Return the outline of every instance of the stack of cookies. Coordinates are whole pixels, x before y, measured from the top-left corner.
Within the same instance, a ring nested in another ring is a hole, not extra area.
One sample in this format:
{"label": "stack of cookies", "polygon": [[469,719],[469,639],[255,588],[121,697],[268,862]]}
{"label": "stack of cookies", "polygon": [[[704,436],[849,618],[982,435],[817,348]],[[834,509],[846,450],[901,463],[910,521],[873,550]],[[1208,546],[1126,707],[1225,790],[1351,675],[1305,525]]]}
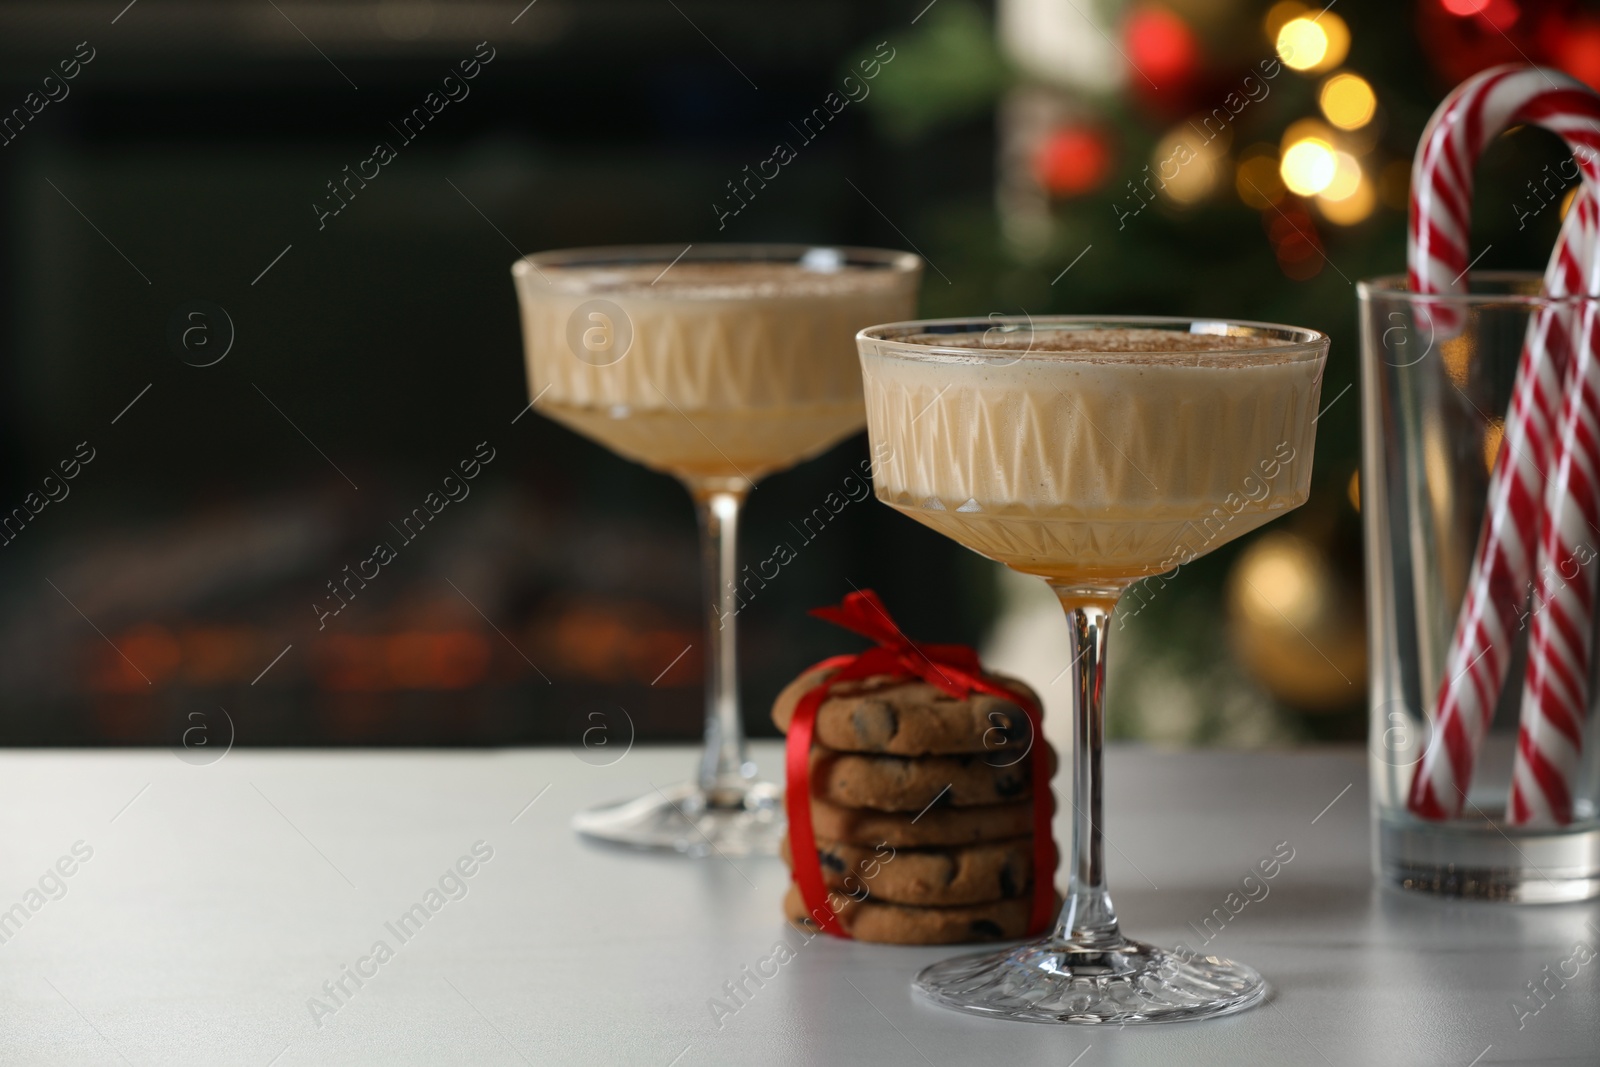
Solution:
{"label": "stack of cookies", "polygon": [[[1027,935],[1034,881],[1032,734],[1025,712],[1010,700],[975,692],[960,700],[921,680],[882,676],[837,684],[818,710],[810,759],[813,824],[820,868],[841,926],[858,940],[908,944],[935,944],[1020,938]],[[811,670],[791,683],[777,698],[772,718],[785,733],[802,696],[831,677],[831,670]],[[791,922],[815,930],[797,886],[790,885],[784,909]],[[1005,685],[1031,693],[1023,683],[997,677]],[[794,866],[786,840],[783,858]]]}

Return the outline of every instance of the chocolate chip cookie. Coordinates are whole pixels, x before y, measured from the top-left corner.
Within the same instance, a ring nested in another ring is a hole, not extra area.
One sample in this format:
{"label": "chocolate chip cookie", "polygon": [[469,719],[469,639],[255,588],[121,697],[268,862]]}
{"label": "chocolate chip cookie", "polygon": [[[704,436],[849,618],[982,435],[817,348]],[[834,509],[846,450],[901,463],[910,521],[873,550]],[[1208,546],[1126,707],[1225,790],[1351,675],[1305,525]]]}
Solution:
{"label": "chocolate chip cookie", "polygon": [[[935,803],[956,807],[999,804],[1028,799],[1032,793],[1031,759],[1016,756],[999,763],[992,754],[978,755],[908,757],[840,752],[818,744],[812,748],[810,769],[812,796],[845,807],[916,813]],[[1053,770],[1055,753],[1049,752]]]}
{"label": "chocolate chip cookie", "polygon": [[[821,705],[816,718],[815,740],[833,750],[906,756],[984,754],[997,763],[1008,762],[1027,750],[1032,736],[1026,715],[1014,702],[979,692],[957,700],[925,681],[876,676],[838,684]],[[835,669],[807,671],[788,685],[775,700],[772,716],[779,729],[786,733],[798,703],[809,690],[834,675]],[[1035,695],[1023,682],[993,674],[989,680]]]}
{"label": "chocolate chip cookie", "polygon": [[1032,831],[1032,801],[1026,801],[959,808],[938,804],[921,813],[880,812],[867,809],[851,809],[813,798],[812,803],[813,830],[816,838],[870,847],[885,843],[895,848],[948,846],[997,841],[1029,835]]}
{"label": "chocolate chip cookie", "polygon": [[[897,849],[884,843],[873,848],[832,841],[817,841],[819,866],[826,886],[843,894],[879,902],[926,906],[972,905],[1012,899],[1031,894],[1033,878],[1033,838],[1024,837],[998,842],[941,849]],[[783,859],[793,868],[788,840],[782,844]]]}

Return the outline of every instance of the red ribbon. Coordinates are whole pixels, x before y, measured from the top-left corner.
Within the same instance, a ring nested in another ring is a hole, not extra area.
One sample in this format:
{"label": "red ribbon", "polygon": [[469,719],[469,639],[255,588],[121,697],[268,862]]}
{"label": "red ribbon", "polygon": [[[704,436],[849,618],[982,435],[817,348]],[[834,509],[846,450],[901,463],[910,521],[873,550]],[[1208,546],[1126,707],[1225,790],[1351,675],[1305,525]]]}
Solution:
{"label": "red ribbon", "polygon": [[1054,874],[1057,858],[1052,835],[1051,772],[1043,737],[1041,707],[1026,693],[985,678],[976,652],[968,646],[921,644],[908,639],[891,619],[877,594],[868,589],[847,595],[839,605],[814,609],[809,613],[878,642],[876,646],[858,654],[832,657],[814,665],[810,670],[836,670],[831,677],[809,690],[800,700],[789,727],[786,742],[786,802],[793,873],[809,915],[824,931],[836,937],[850,938],[830,906],[816,846],[811,807],[810,758],[816,715],[835,684],[879,675],[920,679],[961,700],[975,690],[1012,701],[1023,709],[1031,727],[1030,764],[1032,776],[1034,885],[1029,935],[1041,934],[1055,919]]}

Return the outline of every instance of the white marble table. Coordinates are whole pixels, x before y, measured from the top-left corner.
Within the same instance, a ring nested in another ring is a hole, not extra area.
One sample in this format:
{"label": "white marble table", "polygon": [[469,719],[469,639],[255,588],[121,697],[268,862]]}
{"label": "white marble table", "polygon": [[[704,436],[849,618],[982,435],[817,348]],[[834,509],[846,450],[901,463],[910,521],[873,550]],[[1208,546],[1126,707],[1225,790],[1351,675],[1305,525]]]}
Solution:
{"label": "white marble table", "polygon": [[[1402,1064],[1595,1063],[1600,1056],[1600,960],[1586,964],[1533,1015],[1526,984],[1561,966],[1579,940],[1600,949],[1600,904],[1521,908],[1443,903],[1374,890],[1369,878],[1364,767],[1358,750],[1242,754],[1115,749],[1108,755],[1110,870],[1125,928],[1155,942],[1189,941],[1256,862],[1286,841],[1295,858],[1216,934],[1211,949],[1256,965],[1275,989],[1268,1004],[1237,1017],[1195,1024],[1103,1030],[994,1022],[943,1011],[912,999],[910,975],[952,951],[803,940],[779,920],[786,873],[777,860],[705,861],[640,856],[581,844],[566,826],[573,809],[668,783],[692,765],[688,749],[637,749],[610,767],[592,767],[565,749],[488,753],[235,751],[211,766],[192,766],[161,750],[0,752],[0,910],[0,1062],[95,1064],[644,1064],[973,1064]],[[710,1004],[783,938],[798,951],[729,1015]],[[398,919],[417,903],[438,910],[399,928]],[[776,745],[758,745],[763,767],[778,768]]]}

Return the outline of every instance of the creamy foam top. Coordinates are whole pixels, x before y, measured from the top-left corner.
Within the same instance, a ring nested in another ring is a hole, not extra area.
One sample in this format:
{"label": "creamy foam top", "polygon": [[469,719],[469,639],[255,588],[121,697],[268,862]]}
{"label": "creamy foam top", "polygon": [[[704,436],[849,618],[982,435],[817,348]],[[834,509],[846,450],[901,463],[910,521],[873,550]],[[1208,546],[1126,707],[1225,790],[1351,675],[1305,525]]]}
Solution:
{"label": "creamy foam top", "polygon": [[[837,271],[808,270],[799,262],[669,261],[652,264],[582,265],[516,271],[533,393],[549,388],[543,403],[618,411],[693,412],[763,410],[768,413],[808,406],[848,406],[860,412],[861,375],[854,337],[871,324],[904,320],[913,314],[918,271],[841,266]],[[625,356],[588,358],[587,343],[632,334]],[[836,265],[841,254],[825,249],[809,265]],[[595,298],[608,298],[617,309],[584,307]]]}
{"label": "creamy foam top", "polygon": [[682,300],[736,300],[835,296],[863,292],[887,292],[905,286],[904,272],[891,268],[829,263],[825,268],[798,262],[684,261],[676,263],[538,265],[537,278],[552,289],[576,295],[627,295],[631,297]]}
{"label": "creamy foam top", "polygon": [[[1053,327],[958,334],[917,333],[883,339],[940,348],[971,349],[975,354],[1006,353],[1049,355],[1168,356],[1268,350],[1264,354],[1272,363],[1294,358],[1290,353],[1271,353],[1271,349],[1288,348],[1293,342],[1266,335],[1194,333],[1150,328],[1100,328],[1066,329]],[[1194,359],[1151,359],[1155,363],[1194,363]]]}

